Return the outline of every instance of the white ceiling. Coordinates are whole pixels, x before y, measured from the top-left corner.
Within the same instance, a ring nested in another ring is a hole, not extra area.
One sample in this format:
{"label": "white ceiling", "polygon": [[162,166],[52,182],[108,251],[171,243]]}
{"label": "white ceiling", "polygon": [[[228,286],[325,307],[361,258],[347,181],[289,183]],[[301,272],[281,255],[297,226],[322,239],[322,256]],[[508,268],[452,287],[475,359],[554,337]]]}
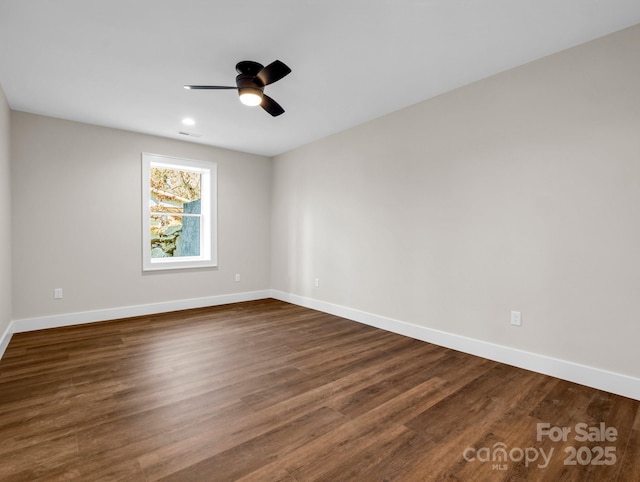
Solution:
{"label": "white ceiling", "polygon": [[[129,0],[0,0],[0,80],[12,109],[202,143],[271,156],[505,70],[635,24],[640,23],[640,0]],[[265,65],[278,58],[292,67],[293,73],[264,90],[287,110],[281,117],[273,118],[261,109],[240,105],[235,91],[186,91],[182,84],[235,84],[235,64],[240,60],[255,60]],[[193,117],[197,123],[193,128],[180,124],[183,117]],[[185,130],[203,135],[198,140],[177,133]]]}

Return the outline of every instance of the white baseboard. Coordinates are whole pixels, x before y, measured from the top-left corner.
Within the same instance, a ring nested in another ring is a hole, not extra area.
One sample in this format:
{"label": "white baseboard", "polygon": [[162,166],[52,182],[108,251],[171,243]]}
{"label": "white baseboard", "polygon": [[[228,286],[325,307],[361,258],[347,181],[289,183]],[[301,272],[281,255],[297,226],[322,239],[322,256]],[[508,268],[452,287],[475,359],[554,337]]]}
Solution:
{"label": "white baseboard", "polygon": [[206,307],[248,301],[271,298],[271,290],[256,291],[174,301],[97,310],[14,320],[11,322],[0,339],[0,360],[8,345],[13,334],[17,333],[89,323],[162,313],[181,310]]}
{"label": "white baseboard", "polygon": [[7,327],[4,332],[0,338],[0,359],[1,359],[9,343],[13,333],[12,330],[12,324],[10,323]]}
{"label": "white baseboard", "polygon": [[420,340],[510,365],[562,379],[634,399],[640,401],[640,379],[629,376],[542,355],[484,341],[429,328],[361,311],[343,306],[279,291],[271,290],[271,297],[283,301],[331,314]]}
{"label": "white baseboard", "polygon": [[58,327],[126,318],[189,309],[206,307],[269,298],[272,293],[268,290],[238,293],[199,298],[172,301],[99,310],[56,315],[32,318],[13,320],[8,328],[11,334]]}

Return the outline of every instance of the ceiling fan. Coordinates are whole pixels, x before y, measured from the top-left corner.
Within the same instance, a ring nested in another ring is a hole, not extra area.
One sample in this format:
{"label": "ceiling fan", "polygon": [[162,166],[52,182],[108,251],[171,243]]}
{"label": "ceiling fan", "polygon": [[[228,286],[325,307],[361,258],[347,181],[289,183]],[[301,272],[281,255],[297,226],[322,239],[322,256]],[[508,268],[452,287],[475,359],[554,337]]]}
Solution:
{"label": "ceiling fan", "polygon": [[242,61],[236,64],[236,70],[238,74],[236,77],[236,86],[184,85],[184,89],[203,89],[218,90],[237,89],[239,94],[240,101],[245,105],[254,106],[259,105],[272,116],[278,116],[285,112],[283,108],[274,100],[270,97],[263,93],[264,87],[277,81],[289,74],[291,70],[287,65],[280,61],[276,60],[265,67],[261,64],[253,61]]}

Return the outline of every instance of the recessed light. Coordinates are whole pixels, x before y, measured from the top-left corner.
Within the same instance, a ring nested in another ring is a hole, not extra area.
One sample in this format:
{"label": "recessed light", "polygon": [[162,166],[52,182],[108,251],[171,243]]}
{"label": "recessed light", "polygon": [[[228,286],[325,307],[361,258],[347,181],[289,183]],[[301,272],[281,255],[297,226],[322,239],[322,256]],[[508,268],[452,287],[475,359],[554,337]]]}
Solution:
{"label": "recessed light", "polygon": [[184,125],[192,126],[195,125],[195,120],[191,118],[185,118],[181,120]]}

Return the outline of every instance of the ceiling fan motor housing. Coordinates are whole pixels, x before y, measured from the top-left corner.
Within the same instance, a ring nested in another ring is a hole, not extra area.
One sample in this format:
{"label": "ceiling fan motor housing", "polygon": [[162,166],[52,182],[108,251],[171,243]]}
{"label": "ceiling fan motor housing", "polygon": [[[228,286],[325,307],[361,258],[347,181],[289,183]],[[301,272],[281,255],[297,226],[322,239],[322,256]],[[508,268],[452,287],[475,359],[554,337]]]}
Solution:
{"label": "ceiling fan motor housing", "polygon": [[239,74],[243,74],[250,75],[255,77],[263,68],[263,65],[257,62],[253,61],[241,61],[236,64],[236,70]]}
{"label": "ceiling fan motor housing", "polygon": [[241,94],[243,90],[248,91],[250,90],[258,95],[262,95],[264,87],[259,79],[251,75],[241,74],[236,77],[236,83],[239,91]]}
{"label": "ceiling fan motor housing", "polygon": [[236,70],[239,74],[236,78],[236,84],[238,88],[238,92],[240,96],[247,94],[252,94],[262,98],[264,86],[257,75],[263,68],[262,64],[252,61],[241,61],[236,66]]}

